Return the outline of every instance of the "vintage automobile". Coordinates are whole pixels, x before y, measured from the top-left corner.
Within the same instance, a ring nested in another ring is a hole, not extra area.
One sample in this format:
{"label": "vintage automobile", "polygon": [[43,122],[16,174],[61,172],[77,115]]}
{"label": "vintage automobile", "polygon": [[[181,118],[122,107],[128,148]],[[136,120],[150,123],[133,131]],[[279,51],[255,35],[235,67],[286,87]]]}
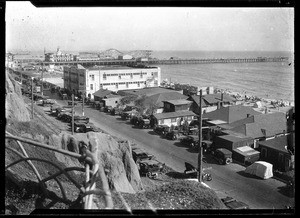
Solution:
{"label": "vintage automobile", "polygon": [[[72,106],[72,101],[68,101],[68,106]],[[78,102],[76,101],[74,101],[74,106],[76,106]]]}
{"label": "vintage automobile", "polygon": [[136,124],[140,127],[138,128],[147,129],[151,128],[150,121],[151,120],[147,119],[140,118],[139,120],[138,118],[138,123]]}
{"label": "vintage automobile", "polygon": [[111,106],[105,106],[104,108],[104,112],[109,113],[111,113],[111,110],[114,108]]}
{"label": "vintage automobile", "polygon": [[111,109],[110,114],[113,115],[120,115],[120,111],[121,111],[119,108],[115,107]]}
{"label": "vintage automobile", "polygon": [[50,106],[56,103],[56,101],[52,99],[44,99],[42,102],[42,106],[49,106],[50,104]]}
{"label": "vintage automobile", "polygon": [[[189,176],[189,177],[193,178],[197,177],[197,175],[199,171],[196,167],[194,167],[191,163],[185,162],[185,169],[184,174]],[[212,177],[210,173],[207,173],[202,170],[202,181],[211,181],[212,179]]]}
{"label": "vintage automobile", "polygon": [[154,132],[160,135],[165,135],[168,131],[169,133],[170,127],[166,125],[165,125],[158,125],[154,127],[153,130]]}
{"label": "vintage automobile", "polygon": [[132,147],[132,155],[135,162],[136,162],[147,159],[149,160],[153,158],[154,156],[151,154],[150,154],[142,149],[135,146],[136,147]]}
{"label": "vintage automobile", "polygon": [[166,165],[162,163],[156,160],[155,161],[154,155],[150,154],[142,149],[135,145],[133,146],[132,147],[132,152],[133,158],[137,165],[140,175],[145,175],[150,178],[156,178],[158,175],[158,173],[162,172],[165,166]]}
{"label": "vintage automobile", "polygon": [[74,125],[74,132],[80,133],[84,133],[92,131],[95,132],[100,132],[100,129],[96,127],[95,127],[93,123],[89,123],[85,124],[86,123],[81,123],[75,122]]}
{"label": "vintage automobile", "polygon": [[224,198],[221,199],[221,200],[225,205],[227,207],[230,209],[234,209],[238,210],[245,209],[250,209],[248,205],[246,203],[239,201],[238,201],[235,199],[231,197],[226,196],[228,197]]}
{"label": "vintage automobile", "polygon": [[167,139],[172,140],[176,140],[184,137],[185,136],[183,132],[178,130],[174,130],[167,132],[165,136]]}
{"label": "vintage automobile", "polygon": [[165,164],[163,163],[161,163],[154,159],[150,159],[152,160],[143,160],[138,163],[138,166],[140,174],[141,175],[143,176],[144,175],[150,178],[154,178],[153,179],[157,178],[158,174],[159,173],[160,173],[164,170],[165,166]]}
{"label": "vintage automobile", "polygon": [[213,151],[213,147],[212,146],[213,142],[208,140],[202,140],[202,144],[203,152],[206,153],[211,153]]}
{"label": "vintage automobile", "polygon": [[199,141],[199,137],[196,135],[190,135],[186,136],[182,138],[180,138],[180,142],[183,144],[188,146],[194,148],[198,147]]}
{"label": "vintage automobile", "polygon": [[219,164],[223,164],[224,165],[232,163],[232,152],[227,149],[223,148],[218,148],[211,152],[214,158],[215,159],[217,160]]}
{"label": "vintage automobile", "polygon": [[74,117],[74,122],[81,123],[85,123],[85,124],[89,123],[89,117],[84,116],[80,116],[76,115]]}

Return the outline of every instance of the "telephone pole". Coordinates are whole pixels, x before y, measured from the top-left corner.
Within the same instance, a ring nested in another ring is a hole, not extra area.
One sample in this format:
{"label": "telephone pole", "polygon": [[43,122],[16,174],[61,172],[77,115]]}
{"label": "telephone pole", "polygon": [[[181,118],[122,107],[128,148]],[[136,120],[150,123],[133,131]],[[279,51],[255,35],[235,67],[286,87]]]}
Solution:
{"label": "telephone pole", "polygon": [[34,77],[31,77],[32,81],[31,86],[31,117],[33,120],[34,116],[34,110],[33,112],[34,109],[33,104],[34,100],[33,91],[33,81]]}
{"label": "telephone pole", "polygon": [[44,66],[44,62],[42,62],[42,71],[41,76],[42,84],[41,91],[41,95],[43,95],[43,80]]}
{"label": "telephone pole", "polygon": [[198,178],[198,182],[202,182],[202,155],[203,157],[202,150],[202,91],[200,88],[199,103],[199,129],[198,133],[199,139],[199,146],[198,163],[198,175],[197,173]]}
{"label": "telephone pole", "polygon": [[74,135],[74,94],[72,94],[72,126],[71,124],[72,130],[72,135]]}

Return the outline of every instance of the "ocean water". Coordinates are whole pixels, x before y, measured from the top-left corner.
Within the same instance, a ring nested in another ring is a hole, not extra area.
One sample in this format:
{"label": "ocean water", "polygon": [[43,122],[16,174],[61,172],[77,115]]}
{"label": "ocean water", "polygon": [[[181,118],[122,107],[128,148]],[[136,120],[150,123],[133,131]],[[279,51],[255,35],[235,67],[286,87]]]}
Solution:
{"label": "ocean water", "polygon": [[170,57],[189,58],[235,58],[258,57],[278,57],[283,56],[291,58],[289,62],[273,62],[251,63],[229,63],[225,64],[221,63],[207,64],[194,64],[172,65],[160,65],[162,78],[172,82],[183,83],[201,87],[212,86],[216,88],[226,89],[265,98],[282,100],[294,102],[294,64],[292,54],[285,52],[209,52],[187,51],[157,51],[152,53],[152,57],[156,57],[160,59],[169,59]]}
{"label": "ocean water", "polygon": [[[151,57],[162,59],[168,59],[171,57],[175,57],[184,59],[193,58],[240,58],[263,57],[289,57],[289,62],[273,62],[251,63],[232,63],[222,64],[222,63],[206,64],[160,65],[162,77],[162,79],[168,79],[169,81],[188,84],[201,87],[212,86],[216,88],[226,89],[239,92],[266,98],[290,101],[294,101],[294,57],[292,53],[288,52],[245,51],[240,51],[236,52],[226,51],[153,51]],[[43,55],[43,51],[39,51],[30,53],[34,56]],[[73,53],[71,50],[66,53]]]}

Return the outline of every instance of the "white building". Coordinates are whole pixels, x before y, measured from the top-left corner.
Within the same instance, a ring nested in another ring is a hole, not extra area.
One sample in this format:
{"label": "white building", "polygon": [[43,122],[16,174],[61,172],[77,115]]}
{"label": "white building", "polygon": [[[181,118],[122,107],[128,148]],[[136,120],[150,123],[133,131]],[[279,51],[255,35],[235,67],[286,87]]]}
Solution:
{"label": "white building", "polygon": [[118,58],[120,60],[130,60],[134,58],[130,55],[126,54],[127,55],[119,55]]}
{"label": "white building", "polygon": [[76,93],[78,92],[85,93],[86,97],[94,98],[92,94],[101,89],[107,89],[116,92],[120,90],[137,89],[141,89],[147,87],[159,87],[161,80],[161,71],[159,67],[137,67],[115,66],[112,67],[100,66],[85,68],[80,65],[75,66],[64,66],[64,88],[68,89]]}

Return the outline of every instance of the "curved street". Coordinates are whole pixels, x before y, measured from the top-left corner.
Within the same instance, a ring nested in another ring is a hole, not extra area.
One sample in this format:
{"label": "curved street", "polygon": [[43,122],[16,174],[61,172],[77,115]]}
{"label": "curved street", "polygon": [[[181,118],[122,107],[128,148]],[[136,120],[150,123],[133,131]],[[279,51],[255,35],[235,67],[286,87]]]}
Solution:
{"label": "curved street", "polygon": [[[219,165],[209,156],[205,156],[206,161],[203,165],[203,169],[212,174],[213,180],[205,183],[208,185],[221,197],[231,196],[249,205],[253,209],[284,209],[286,205],[294,205],[294,198],[289,197],[284,190],[286,184],[273,178],[266,180],[258,179],[243,173],[245,167],[235,163],[227,165]],[[198,155],[197,151],[188,148],[180,144],[179,141],[173,141],[162,138],[150,129],[141,129],[135,128],[130,124],[128,120],[123,120],[118,116],[113,116],[92,108],[85,106],[84,111],[86,116],[90,117],[90,121],[100,128],[112,135],[132,141],[149,152],[155,155],[158,160],[165,163],[178,172],[183,172],[185,169],[184,162],[189,162],[196,166],[197,166],[197,159]],[[81,106],[76,106],[76,114],[81,114],[82,111]]]}

